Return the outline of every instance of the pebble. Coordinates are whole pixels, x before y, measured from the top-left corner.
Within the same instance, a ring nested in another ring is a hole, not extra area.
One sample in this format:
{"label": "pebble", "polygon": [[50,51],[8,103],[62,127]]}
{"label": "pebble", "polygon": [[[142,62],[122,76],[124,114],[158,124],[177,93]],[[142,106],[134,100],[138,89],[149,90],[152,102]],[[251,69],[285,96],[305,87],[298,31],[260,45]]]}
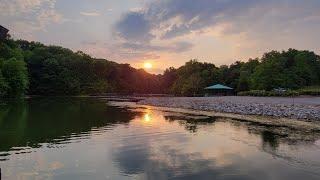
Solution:
{"label": "pebble", "polygon": [[[170,97],[171,98],[163,97],[150,97],[152,98],[147,98],[138,102],[138,104],[147,105],[166,107],[181,108],[192,109],[197,110],[212,111],[228,113],[233,113],[247,115],[259,115],[279,117],[283,117],[297,119],[320,120],[320,107],[316,105],[307,105],[299,104],[295,105],[286,103],[277,103],[263,102],[263,99],[257,100],[259,102],[246,101],[242,96],[240,100],[236,99],[236,101],[229,100],[227,97],[221,98],[196,98],[192,97],[188,98]],[[231,98],[235,99],[236,97]]]}

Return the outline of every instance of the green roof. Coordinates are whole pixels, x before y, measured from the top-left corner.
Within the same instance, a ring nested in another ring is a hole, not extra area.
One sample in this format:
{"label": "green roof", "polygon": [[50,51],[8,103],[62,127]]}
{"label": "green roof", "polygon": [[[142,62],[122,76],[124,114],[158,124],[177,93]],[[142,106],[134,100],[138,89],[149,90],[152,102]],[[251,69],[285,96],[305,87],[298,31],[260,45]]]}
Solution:
{"label": "green roof", "polygon": [[217,85],[210,86],[205,88],[205,89],[210,90],[224,89],[225,90],[233,90],[233,88],[225,86],[220,84],[215,84]]}

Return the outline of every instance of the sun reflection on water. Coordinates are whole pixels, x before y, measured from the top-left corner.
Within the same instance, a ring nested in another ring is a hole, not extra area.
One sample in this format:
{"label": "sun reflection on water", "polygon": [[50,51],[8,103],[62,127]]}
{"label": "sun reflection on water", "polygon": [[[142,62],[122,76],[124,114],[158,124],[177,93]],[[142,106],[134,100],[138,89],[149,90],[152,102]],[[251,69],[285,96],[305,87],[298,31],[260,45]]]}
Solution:
{"label": "sun reflection on water", "polygon": [[144,122],[146,122],[147,123],[152,121],[151,115],[147,113],[144,115]]}

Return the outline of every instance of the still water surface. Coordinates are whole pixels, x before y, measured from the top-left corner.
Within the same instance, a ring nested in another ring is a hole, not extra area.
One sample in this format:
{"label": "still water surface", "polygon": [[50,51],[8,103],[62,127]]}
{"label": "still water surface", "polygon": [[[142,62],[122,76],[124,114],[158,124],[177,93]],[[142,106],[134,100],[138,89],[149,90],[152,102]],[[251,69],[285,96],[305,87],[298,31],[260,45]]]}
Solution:
{"label": "still water surface", "polygon": [[109,106],[106,101],[94,99],[68,99],[64,98],[46,99],[37,98],[21,102],[9,103],[0,105],[0,165],[3,179],[111,179],[254,179],[320,179],[320,144],[318,132],[301,132],[283,127],[272,127],[229,119],[221,118],[212,118],[152,110],[148,108],[132,109],[126,109]]}

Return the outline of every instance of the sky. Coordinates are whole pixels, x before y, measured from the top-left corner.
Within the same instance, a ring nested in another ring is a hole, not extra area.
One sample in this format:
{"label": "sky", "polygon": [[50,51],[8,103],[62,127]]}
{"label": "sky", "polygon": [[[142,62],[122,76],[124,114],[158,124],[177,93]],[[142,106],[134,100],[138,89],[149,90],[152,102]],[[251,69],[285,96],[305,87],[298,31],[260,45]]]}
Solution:
{"label": "sky", "polygon": [[266,52],[273,50],[286,50],[290,48],[315,51],[320,54],[320,0],[188,0],[0,0],[0,24],[8,28],[13,38],[39,41],[48,45],[59,45],[76,51],[80,50],[98,58],[103,58],[121,63],[128,63],[137,68],[142,68],[145,62],[151,62],[154,68],[148,71],[155,73],[160,73],[169,66],[178,67],[191,59],[213,63],[217,65],[228,65],[238,60],[246,61],[250,58],[260,57]]}

